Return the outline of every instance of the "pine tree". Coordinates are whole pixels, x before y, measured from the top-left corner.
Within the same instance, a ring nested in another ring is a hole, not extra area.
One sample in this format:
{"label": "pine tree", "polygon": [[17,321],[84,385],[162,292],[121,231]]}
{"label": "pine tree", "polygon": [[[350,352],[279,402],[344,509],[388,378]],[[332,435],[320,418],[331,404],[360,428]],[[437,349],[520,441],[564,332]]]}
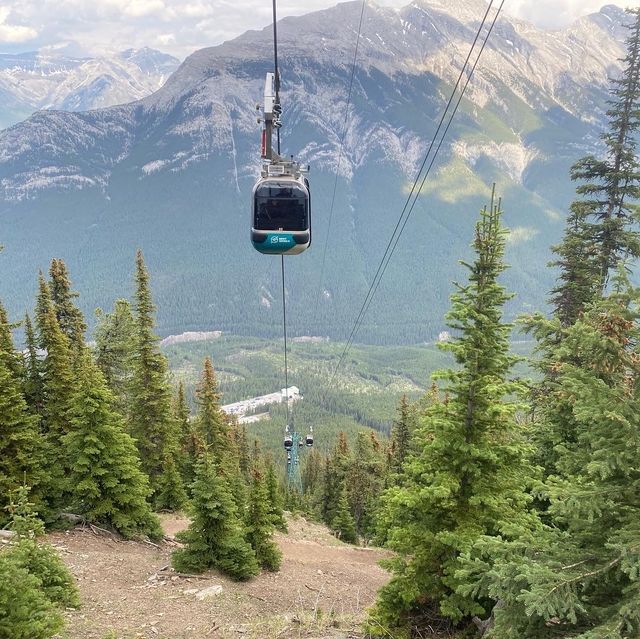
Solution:
{"label": "pine tree", "polygon": [[80,295],[76,292],[71,291],[71,282],[66,265],[62,259],[52,259],[49,273],[51,279],[49,285],[51,298],[54,305],[57,319],[61,330],[66,335],[74,349],[83,347],[85,342],[86,323],[81,312],[76,306],[74,300]]}
{"label": "pine tree", "polygon": [[572,167],[571,178],[581,183],[576,190],[581,199],[573,203],[563,243],[553,249],[560,258],[553,264],[561,268],[560,283],[554,290],[552,299],[556,314],[565,326],[570,325],[577,319],[587,303],[604,293],[611,273],[623,258],[640,256],[640,236],[635,228],[634,204],[640,197],[640,164],[636,152],[636,135],[640,125],[640,13],[638,9],[628,12],[635,18],[630,30],[622,76],[613,82],[607,115],[609,120],[608,129],[602,137],[606,150],[605,160],[590,155],[582,158]]}
{"label": "pine tree", "polygon": [[70,430],[70,412],[77,379],[72,372],[72,359],[69,341],[59,327],[54,308],[50,298],[47,284],[41,275],[37,318],[40,343],[46,352],[42,365],[42,385],[43,401],[41,425],[44,436],[42,443],[43,449],[44,490],[50,514],[55,516],[64,503],[68,485],[65,474],[68,464],[62,438]]}
{"label": "pine tree", "polygon": [[194,423],[195,430],[214,457],[215,461],[219,463],[228,457],[230,441],[229,430],[227,420],[220,407],[220,397],[215,374],[211,360],[208,356],[204,362],[204,368],[201,379],[196,391],[196,399],[198,406],[198,413]]}
{"label": "pine tree", "polygon": [[406,395],[403,395],[400,402],[397,419],[393,421],[391,436],[391,451],[390,466],[389,470],[391,474],[400,475],[402,466],[408,454],[410,445],[410,409]]}
{"label": "pine tree", "polygon": [[332,528],[340,539],[346,543],[357,544],[358,540],[354,519],[351,513],[347,499],[347,491],[344,481],[339,485],[338,496],[335,515],[331,525]]}
{"label": "pine tree", "polygon": [[[465,577],[470,583],[468,589],[499,602],[492,635],[512,639],[548,639],[555,637],[582,639],[622,639],[640,636],[640,469],[640,357],[636,348],[640,338],[639,291],[619,291],[590,307],[567,332],[565,340],[557,346],[558,360],[563,362],[557,371],[554,394],[565,396],[574,426],[572,440],[558,444],[556,470],[538,490],[547,499],[548,509],[541,515],[549,525],[514,540],[484,539],[469,557],[465,569]],[[570,362],[574,355],[578,364]]]}
{"label": "pine tree", "polygon": [[154,501],[155,509],[162,510],[177,511],[182,509],[188,503],[188,498],[184,487],[183,480],[178,468],[174,453],[168,452],[165,457],[163,472],[158,479],[158,485]]}
{"label": "pine tree", "polygon": [[62,614],[62,608],[77,607],[79,602],[77,589],[70,574],[51,546],[37,542],[35,537],[44,531],[44,526],[35,516],[28,500],[29,489],[24,487],[11,494],[11,528],[17,535],[17,539],[0,553],[0,636],[4,639],[48,639],[62,630],[64,624]]}
{"label": "pine tree", "polygon": [[26,348],[24,393],[27,404],[32,412],[39,415],[42,414],[44,401],[43,396],[42,365],[38,356],[36,335],[29,315],[26,313],[24,322],[25,330],[25,344]]}
{"label": "pine tree", "polygon": [[368,540],[375,534],[375,516],[379,500],[384,484],[384,457],[376,437],[372,439],[371,434],[360,432],[357,439],[351,463],[346,474],[347,496],[351,514],[353,518],[357,535]]}
{"label": "pine tree", "polygon": [[165,456],[175,450],[178,438],[171,412],[171,393],[168,381],[168,367],[166,359],[160,351],[158,337],[153,333],[155,308],[152,301],[148,273],[140,250],[136,257],[136,292],[135,296],[136,326],[134,359],[130,390],[129,429],[137,444],[144,470],[150,478],[151,486],[154,491],[159,488],[160,478],[163,473]]}
{"label": "pine tree", "polygon": [[136,346],[136,327],[129,301],[125,299],[118,299],[114,305],[114,310],[110,313],[102,313],[99,309],[96,313],[98,318],[98,324],[95,331],[95,350],[96,362],[102,372],[109,387],[115,396],[117,409],[123,416],[127,416],[130,408],[130,389],[133,371],[133,357]]}
{"label": "pine tree", "polygon": [[288,532],[288,526],[284,514],[282,501],[278,484],[278,480],[276,474],[272,459],[269,459],[267,464],[266,477],[266,481],[269,509],[269,513],[272,523],[277,530],[284,533]]}
{"label": "pine tree", "polygon": [[237,580],[245,580],[259,573],[259,567],[254,552],[249,543],[245,541],[245,531],[239,518],[233,496],[225,476],[217,468],[210,454],[204,454],[196,467],[196,478],[192,488],[192,521],[188,529],[179,536],[186,546],[173,554],[172,563],[176,570],[186,572],[202,572],[208,569],[218,569]]}
{"label": "pine tree", "polygon": [[270,571],[278,571],[282,560],[282,554],[273,540],[274,524],[274,518],[270,510],[272,505],[269,500],[269,496],[267,484],[262,474],[258,469],[254,469],[249,500],[246,525],[247,529],[247,539],[254,550],[259,565]]}
{"label": "pine tree", "polygon": [[69,462],[69,481],[74,511],[84,516],[87,521],[110,526],[127,538],[143,535],[159,539],[162,534],[157,518],[152,512],[146,500],[150,492],[147,478],[140,468],[140,462],[134,442],[126,432],[121,418],[113,409],[113,397],[107,387],[103,377],[85,348],[79,364],[79,378],[70,413],[71,427],[62,440]]}
{"label": "pine tree", "polygon": [[453,354],[457,367],[441,372],[437,378],[444,380],[449,399],[428,409],[416,434],[418,453],[404,463],[405,477],[402,485],[390,488],[385,494],[380,525],[389,528],[389,546],[399,554],[387,564],[394,577],[381,591],[370,620],[373,635],[384,628],[387,636],[405,637],[422,613],[439,605],[442,614],[457,621],[467,614],[481,614],[484,608],[472,597],[460,595],[457,574],[460,555],[468,551],[481,535],[508,535],[515,529],[529,525],[525,488],[531,472],[523,460],[528,449],[514,417],[518,406],[511,398],[522,392],[521,385],[507,381],[514,359],[509,353],[510,325],[502,321],[502,306],[510,297],[497,280],[505,268],[503,257],[505,241],[500,208],[492,203],[490,210],[484,210],[477,225],[474,243],[475,259],[472,264],[463,263],[469,274],[469,284],[456,286],[448,321],[455,338],[442,346]]}
{"label": "pine tree", "polygon": [[18,374],[19,370],[15,364],[17,356],[13,347],[11,331],[4,309],[0,303],[0,526],[7,522],[6,509],[11,491],[26,481],[32,485],[38,481],[39,443],[36,418],[30,415],[22,391],[22,384]]}
{"label": "pine tree", "polygon": [[185,487],[190,487],[195,478],[195,468],[198,458],[202,453],[204,449],[204,443],[198,436],[194,427],[191,422],[190,411],[186,398],[184,383],[180,381],[178,387],[177,393],[174,399],[173,410],[173,419],[175,420],[179,441],[179,449],[177,457],[180,469],[180,473]]}

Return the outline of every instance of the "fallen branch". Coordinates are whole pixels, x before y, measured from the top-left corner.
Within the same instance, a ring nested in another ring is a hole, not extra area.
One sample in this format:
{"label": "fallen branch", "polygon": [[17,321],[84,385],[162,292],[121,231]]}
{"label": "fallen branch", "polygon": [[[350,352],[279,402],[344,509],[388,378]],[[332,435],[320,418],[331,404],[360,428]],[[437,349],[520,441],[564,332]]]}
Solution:
{"label": "fallen branch", "polygon": [[306,584],[304,584],[306,588],[312,591],[316,592],[320,592],[320,590],[316,588],[310,586]]}
{"label": "fallen branch", "polygon": [[180,578],[189,579],[193,579],[208,580],[212,579],[212,577],[201,575],[188,574],[171,571],[165,570],[161,570],[156,574],[163,576],[171,577],[175,576]]}
{"label": "fallen branch", "polygon": [[118,542],[119,540],[116,535],[117,534],[107,529],[102,528],[94,524],[89,523],[89,527],[93,533],[97,536],[101,536],[106,535],[110,537],[113,541]]}

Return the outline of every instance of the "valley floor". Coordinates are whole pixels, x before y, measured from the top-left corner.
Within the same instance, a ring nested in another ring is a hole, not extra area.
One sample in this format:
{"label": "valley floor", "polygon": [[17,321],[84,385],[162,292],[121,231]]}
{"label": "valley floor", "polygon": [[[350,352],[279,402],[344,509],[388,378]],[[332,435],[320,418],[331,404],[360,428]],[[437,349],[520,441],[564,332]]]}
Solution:
{"label": "valley floor", "polygon": [[[276,536],[285,557],[280,572],[263,574],[247,583],[235,583],[213,572],[197,579],[178,577],[169,568],[172,545],[164,544],[158,547],[148,544],[120,541],[87,529],[52,534],[49,539],[74,574],[81,592],[82,608],[68,612],[65,639],[207,639],[289,639],[305,637],[311,639],[349,639],[359,637],[359,626],[378,589],[386,582],[388,575],[377,563],[386,554],[378,549],[358,548],[343,544],[331,536],[325,528],[300,518],[289,518],[289,534]],[[167,534],[171,535],[187,525],[186,519],[164,515],[163,525]],[[203,598],[200,591],[215,585],[222,586],[222,593]]]}

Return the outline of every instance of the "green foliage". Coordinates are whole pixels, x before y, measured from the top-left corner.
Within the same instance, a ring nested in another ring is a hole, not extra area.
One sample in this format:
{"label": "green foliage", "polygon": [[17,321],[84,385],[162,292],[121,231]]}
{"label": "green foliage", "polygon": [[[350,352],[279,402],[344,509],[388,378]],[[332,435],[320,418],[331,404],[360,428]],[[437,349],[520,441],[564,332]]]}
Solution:
{"label": "green foliage", "polygon": [[[385,479],[385,464],[384,453],[379,442],[373,433],[360,432],[358,436],[350,465],[346,474],[346,482],[349,507],[355,526],[355,531],[357,535],[367,540],[373,537],[375,532],[375,519],[378,501],[383,490]],[[340,503],[337,510],[340,511]]]}
{"label": "green foliage", "polygon": [[288,529],[286,520],[284,516],[282,499],[279,487],[278,480],[272,460],[269,459],[266,472],[266,484],[268,499],[268,509],[271,520],[276,530],[286,533]]}
{"label": "green foliage", "polygon": [[40,543],[34,538],[45,529],[33,512],[33,504],[29,503],[29,488],[23,487],[12,493],[10,510],[11,516],[10,528],[17,534],[17,541],[12,542],[8,549],[0,550],[0,636],[7,639],[45,639],[59,632],[64,625],[60,609],[78,606],[80,602],[77,589],[70,573],[50,545]]}
{"label": "green foliage", "polygon": [[25,343],[26,349],[24,391],[25,399],[32,412],[41,415],[43,410],[44,396],[43,398],[42,366],[37,353],[37,340],[31,319],[28,313],[25,316],[24,328],[25,326]]}
{"label": "green foliage", "polygon": [[144,470],[150,479],[151,486],[154,491],[159,488],[159,479],[162,474],[165,455],[177,445],[177,436],[171,412],[171,392],[168,380],[168,370],[166,358],[160,353],[158,337],[153,332],[155,323],[154,318],[155,308],[152,301],[148,273],[141,251],[137,251],[136,259],[135,323],[136,327],[133,370],[130,387],[129,431],[136,441]]}
{"label": "green foliage", "polygon": [[495,635],[509,639],[568,637],[584,639],[626,638],[640,635],[640,434],[640,357],[636,349],[640,337],[639,292],[625,287],[623,274],[616,287],[619,291],[591,306],[566,332],[565,339],[554,349],[559,363],[548,400],[552,406],[561,400],[568,408],[561,418],[571,418],[572,437],[556,444],[555,470],[537,490],[548,506],[543,515],[550,525],[540,532],[513,540],[484,539],[467,558],[465,579],[478,594],[502,602],[495,616]]}
{"label": "green foliage", "polygon": [[573,203],[563,242],[554,249],[559,258],[554,264],[561,268],[560,283],[554,290],[552,299],[556,315],[564,325],[570,325],[577,319],[588,303],[604,293],[611,273],[626,257],[640,257],[640,235],[637,230],[634,201],[640,200],[640,162],[636,154],[637,134],[640,123],[640,14],[636,9],[630,12],[634,19],[629,38],[622,76],[613,82],[607,115],[610,124],[602,138],[607,153],[603,160],[590,155],[582,158],[572,167],[571,178],[581,183],[576,190],[581,199]]}
{"label": "green foliage", "polygon": [[245,539],[245,531],[237,511],[235,502],[226,477],[219,470],[209,454],[202,456],[196,468],[196,478],[192,487],[192,520],[188,529],[179,538],[185,543],[185,547],[176,551],[172,558],[172,564],[176,570],[187,572],[202,572],[208,569],[217,568],[234,579],[245,580],[259,573],[259,568],[254,551]]}
{"label": "green foliage", "polygon": [[63,260],[54,258],[51,263],[49,272],[50,278],[49,288],[56,315],[57,320],[61,330],[66,336],[75,349],[81,349],[84,345],[84,335],[87,328],[82,314],[73,301],[80,295],[76,292],[71,291],[71,283],[67,267]]}
{"label": "green foliage", "polygon": [[71,428],[62,440],[69,467],[69,484],[74,511],[84,516],[88,521],[111,526],[127,538],[143,535],[158,539],[163,535],[157,518],[151,511],[146,500],[150,492],[147,478],[141,470],[139,457],[133,440],[125,431],[121,417],[113,409],[113,396],[107,387],[101,372],[91,360],[90,352],[84,351],[79,366],[79,376],[70,414]]}
{"label": "green foliage", "polygon": [[15,365],[16,355],[13,345],[10,328],[4,309],[0,303],[0,526],[6,523],[6,509],[11,491],[19,486],[25,481],[32,485],[38,480],[39,436],[37,429],[36,418],[30,415],[22,391],[23,387]]}
{"label": "green foliage", "polygon": [[19,564],[9,551],[1,551],[0,556],[0,636],[6,639],[47,639],[53,636],[61,630],[64,624],[61,612],[45,595],[40,589],[40,583],[37,577],[31,574]]}
{"label": "green foliage", "polygon": [[275,524],[267,483],[259,470],[255,469],[253,473],[246,520],[247,538],[255,553],[259,565],[270,571],[278,571],[282,560],[282,554],[273,540],[273,535]]}
{"label": "green foliage", "polygon": [[95,354],[96,362],[103,374],[108,385],[116,399],[116,407],[123,416],[127,415],[130,408],[130,389],[133,365],[132,355],[135,351],[136,341],[136,328],[129,300],[119,299],[115,302],[113,312],[104,314],[101,310],[95,311],[98,318],[98,324],[95,330]]}
{"label": "green foliage", "polygon": [[339,485],[335,514],[331,526],[334,531],[339,538],[346,543],[357,544],[358,540],[354,519],[351,513],[347,499],[347,491],[344,482]]}
{"label": "green foliage", "polygon": [[392,636],[405,637],[410,630],[415,617],[436,604],[445,616],[458,620],[466,615],[482,613],[483,607],[472,597],[461,593],[457,572],[460,554],[468,551],[481,535],[509,535],[530,525],[525,488],[532,472],[523,461],[528,449],[514,417],[518,406],[512,399],[522,391],[519,384],[507,381],[514,359],[509,353],[510,325],[502,322],[502,309],[509,296],[497,280],[503,271],[504,231],[500,225],[501,208],[492,204],[489,210],[484,210],[476,227],[474,246],[476,256],[473,263],[465,264],[469,274],[468,284],[456,286],[448,321],[456,336],[443,346],[453,354],[458,367],[437,374],[443,381],[448,400],[428,407],[416,436],[416,452],[404,465],[405,476],[400,484],[386,490],[379,525],[388,529],[388,545],[400,555],[388,563],[394,577],[381,591],[369,623],[372,634],[380,633],[380,626]]}
{"label": "green foliage", "polygon": [[158,478],[156,494],[155,493],[154,503],[156,510],[164,510],[177,511],[182,509],[187,503],[188,499],[178,467],[175,460],[175,455],[169,451],[165,458],[162,474]]}
{"label": "green foliage", "polygon": [[220,396],[211,359],[207,357],[205,361],[200,384],[196,391],[196,399],[198,406],[198,412],[194,425],[196,433],[213,455],[218,464],[228,456],[228,449],[230,441],[227,419],[220,407]]}

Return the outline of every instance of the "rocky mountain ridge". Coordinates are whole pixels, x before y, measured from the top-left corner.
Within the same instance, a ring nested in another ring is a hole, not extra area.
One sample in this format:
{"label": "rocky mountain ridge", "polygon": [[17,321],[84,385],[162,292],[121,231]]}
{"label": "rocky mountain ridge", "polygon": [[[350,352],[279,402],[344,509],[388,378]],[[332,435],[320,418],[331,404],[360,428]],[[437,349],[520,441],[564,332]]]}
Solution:
{"label": "rocky mountain ridge", "polygon": [[0,54],[0,127],[14,124],[39,109],[57,109],[69,111],[81,111],[130,102],[145,97],[159,88],[180,63],[178,59],[150,48],[132,49],[101,57],[69,56],[64,51],[47,50],[17,54]]}

